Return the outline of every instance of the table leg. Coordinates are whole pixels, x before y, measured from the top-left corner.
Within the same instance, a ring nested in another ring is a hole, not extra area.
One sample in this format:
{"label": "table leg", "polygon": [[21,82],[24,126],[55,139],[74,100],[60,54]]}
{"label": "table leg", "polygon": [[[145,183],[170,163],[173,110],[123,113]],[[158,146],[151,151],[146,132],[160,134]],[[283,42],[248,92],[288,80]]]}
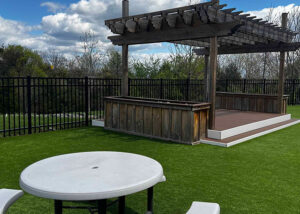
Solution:
{"label": "table leg", "polygon": [[147,197],[148,195],[147,200],[147,213],[149,213],[153,214],[153,187],[150,187],[147,191]]}
{"label": "table leg", "polygon": [[119,197],[119,203],[118,201],[119,205],[118,210],[118,214],[125,214],[125,196],[121,196],[123,197]]}
{"label": "table leg", "polygon": [[55,210],[55,214],[62,214],[62,201],[59,200],[55,200],[54,202]]}
{"label": "table leg", "polygon": [[98,214],[106,214],[107,202],[107,201],[108,200],[105,199],[97,201],[97,208]]}

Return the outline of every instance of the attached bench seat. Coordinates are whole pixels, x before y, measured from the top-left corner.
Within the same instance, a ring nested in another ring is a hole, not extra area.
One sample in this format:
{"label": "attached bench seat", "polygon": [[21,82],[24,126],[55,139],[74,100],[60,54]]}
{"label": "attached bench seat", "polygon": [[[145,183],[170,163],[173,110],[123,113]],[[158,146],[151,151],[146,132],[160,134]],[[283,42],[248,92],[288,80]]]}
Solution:
{"label": "attached bench seat", "polygon": [[193,202],[191,207],[186,214],[220,214],[220,208],[219,204],[215,203],[199,202]]}
{"label": "attached bench seat", "polygon": [[5,189],[0,189],[0,214],[5,214],[9,207],[17,200],[23,195],[23,191],[19,190]]}

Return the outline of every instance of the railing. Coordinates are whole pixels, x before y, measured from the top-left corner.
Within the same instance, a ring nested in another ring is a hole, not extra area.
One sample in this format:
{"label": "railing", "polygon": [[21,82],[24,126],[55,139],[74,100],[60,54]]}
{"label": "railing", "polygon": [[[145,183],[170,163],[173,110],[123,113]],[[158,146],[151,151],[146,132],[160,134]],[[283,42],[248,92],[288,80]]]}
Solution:
{"label": "railing", "polygon": [[[121,89],[121,79],[79,78],[51,78],[29,77],[0,77],[0,136],[9,136],[27,134],[79,127],[89,125],[93,119],[104,119],[104,107],[103,98],[107,96],[119,96]],[[202,80],[190,80],[156,79],[152,80],[146,79],[129,79],[129,92],[130,96],[149,98],[154,98],[176,100],[205,101],[204,90],[205,86]],[[273,95],[277,95],[277,80],[241,80],[217,80],[217,90],[225,92],[265,94]],[[285,94],[289,95],[288,104],[300,104],[300,80],[286,80],[285,85]]]}

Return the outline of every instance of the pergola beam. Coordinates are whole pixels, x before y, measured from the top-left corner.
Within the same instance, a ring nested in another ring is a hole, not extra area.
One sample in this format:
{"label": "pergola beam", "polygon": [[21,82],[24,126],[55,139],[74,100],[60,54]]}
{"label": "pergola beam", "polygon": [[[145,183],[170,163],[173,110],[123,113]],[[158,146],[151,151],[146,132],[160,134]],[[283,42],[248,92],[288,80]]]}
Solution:
{"label": "pergola beam", "polygon": [[112,36],[108,37],[114,45],[121,45],[125,44],[129,45],[140,44],[152,43],[165,42],[170,42],[186,40],[195,40],[203,38],[209,38],[213,36],[230,36],[241,26],[239,22],[227,22],[229,23],[215,24],[203,24],[198,27],[202,30],[193,27],[179,28],[172,28],[167,30],[161,31],[157,31],[141,32],[137,34],[131,33],[124,35],[116,36]]}
{"label": "pergola beam", "polygon": [[[256,53],[276,52],[282,52],[294,51],[298,50],[300,47],[300,42],[295,42],[297,43],[292,43],[264,44],[249,45],[237,46],[221,46],[218,51],[218,55],[235,54]],[[209,54],[207,50],[202,48],[200,49],[194,49],[194,52],[198,55],[207,55]]]}

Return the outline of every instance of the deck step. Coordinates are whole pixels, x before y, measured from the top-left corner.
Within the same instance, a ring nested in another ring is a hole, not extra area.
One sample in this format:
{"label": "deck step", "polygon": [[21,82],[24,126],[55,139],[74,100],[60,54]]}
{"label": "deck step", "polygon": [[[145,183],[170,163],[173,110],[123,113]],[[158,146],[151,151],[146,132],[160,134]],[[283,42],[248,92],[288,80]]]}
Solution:
{"label": "deck step", "polygon": [[200,140],[200,143],[208,144],[213,145],[224,147],[229,147],[249,140],[280,130],[296,124],[300,124],[300,120],[293,119],[289,119],[291,120],[285,121],[271,125],[265,127],[250,131],[221,140],[218,140],[210,138],[205,138]]}
{"label": "deck step", "polygon": [[252,131],[269,126],[281,123],[282,122],[283,122],[291,120],[291,115],[289,114],[285,114],[287,115],[282,115],[267,119],[243,125],[228,129],[224,130],[208,130],[208,138],[219,140],[227,139],[228,138]]}
{"label": "deck step", "polygon": [[104,120],[92,120],[92,126],[100,127],[104,127]]}

